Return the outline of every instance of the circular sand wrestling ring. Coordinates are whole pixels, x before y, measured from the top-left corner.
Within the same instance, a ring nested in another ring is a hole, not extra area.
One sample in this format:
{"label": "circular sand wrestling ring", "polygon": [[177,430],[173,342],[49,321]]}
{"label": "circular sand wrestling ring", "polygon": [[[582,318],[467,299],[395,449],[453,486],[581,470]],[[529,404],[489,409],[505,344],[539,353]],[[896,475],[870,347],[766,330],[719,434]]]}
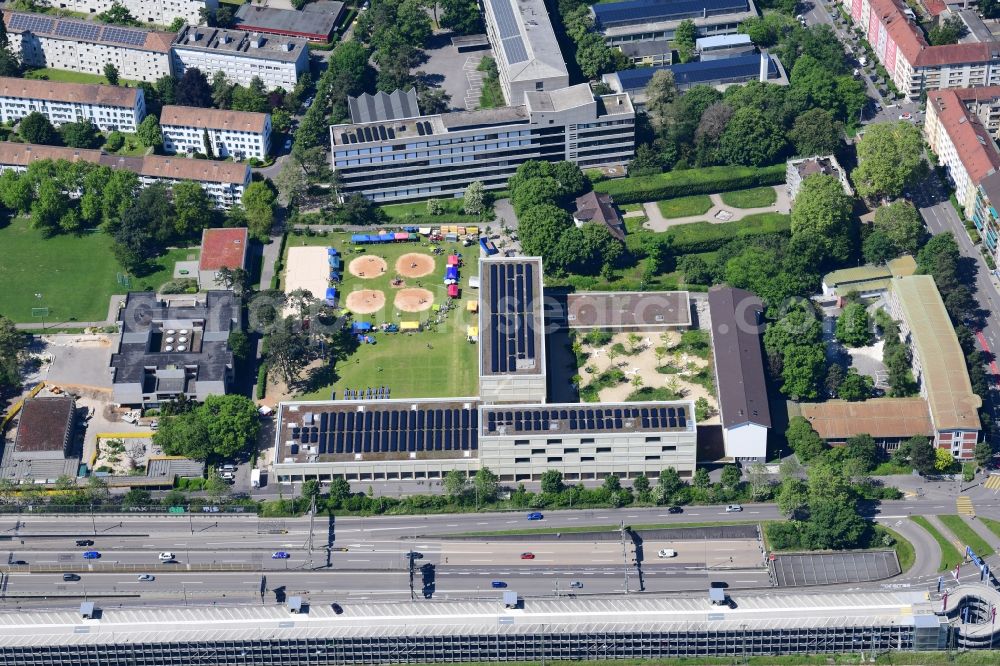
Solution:
{"label": "circular sand wrestling ring", "polygon": [[370,314],[378,311],[384,308],[386,302],[384,293],[380,290],[373,290],[367,289],[352,292],[347,295],[346,304],[346,308],[352,312],[358,314]]}
{"label": "circular sand wrestling ring", "polygon": [[387,269],[387,264],[385,260],[380,257],[372,255],[364,255],[351,261],[348,268],[349,272],[356,277],[367,279],[375,278],[384,274]]}
{"label": "circular sand wrestling ring", "polygon": [[411,312],[418,312],[426,310],[432,306],[434,299],[433,293],[427,289],[415,288],[405,288],[396,293],[394,301],[394,307],[400,311]]}
{"label": "circular sand wrestling ring", "polygon": [[432,274],[435,268],[434,258],[429,255],[420,253],[408,253],[401,256],[397,261],[395,265],[396,272],[403,277],[408,278],[415,278],[422,277]]}

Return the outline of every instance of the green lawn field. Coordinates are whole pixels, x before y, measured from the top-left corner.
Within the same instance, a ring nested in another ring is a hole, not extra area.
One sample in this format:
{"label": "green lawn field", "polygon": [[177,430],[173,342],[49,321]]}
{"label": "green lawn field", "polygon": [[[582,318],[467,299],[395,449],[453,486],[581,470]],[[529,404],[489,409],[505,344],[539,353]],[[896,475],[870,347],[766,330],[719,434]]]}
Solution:
{"label": "green lawn field", "polygon": [[[389,386],[393,397],[428,397],[475,396],[478,392],[477,345],[467,341],[467,325],[478,326],[477,316],[466,311],[466,301],[478,299],[478,291],[468,289],[469,277],[478,273],[479,249],[477,245],[466,247],[456,243],[441,243],[445,253],[435,256],[435,271],[424,278],[406,280],[406,287],[422,286],[435,294],[435,305],[448,302],[443,283],[446,257],[449,252],[460,252],[468,263],[461,269],[461,297],[454,301],[455,307],[440,324],[415,333],[377,333],[375,345],[363,344],[349,357],[339,362],[333,370],[333,381],[302,395],[302,399],[329,399],[332,389],[342,398],[344,388],[365,388],[371,386]],[[327,236],[290,236],[286,245],[286,266],[288,249],[303,245],[335,247],[342,252],[347,265],[354,258],[368,254],[384,257],[389,267],[385,274],[373,279],[363,279],[352,276],[345,268],[340,290],[343,295],[358,289],[378,289],[385,293],[387,306],[375,315],[357,315],[356,320],[377,322],[426,321],[435,315],[431,310],[418,313],[397,313],[391,306],[396,289],[391,287],[396,260],[404,254],[412,252],[430,253],[430,247],[420,243],[402,243],[366,245],[363,253],[353,252],[354,244],[350,242],[350,234],[332,233]]]}
{"label": "green lawn field", "polygon": [[692,196],[682,197],[656,202],[662,214],[666,219],[671,219],[702,215],[708,212],[712,207],[712,202],[708,195],[694,195]]}
{"label": "green lawn field", "polygon": [[[112,239],[100,232],[89,232],[78,235],[58,235],[47,238],[29,227],[28,218],[19,216],[0,230],[0,313],[19,323],[40,323],[42,319],[32,316],[32,307],[49,307],[49,314],[45,321],[48,325],[76,321],[100,321],[106,318],[111,295],[127,291],[116,281],[120,269],[111,250]],[[130,289],[134,291],[151,289],[155,290],[172,279],[174,263],[179,260],[198,257],[198,248],[171,250],[153,262],[154,273],[140,278],[132,278]]]}
{"label": "green lawn field", "polygon": [[111,251],[111,238],[100,232],[79,235],[60,235],[48,238],[29,228],[27,217],[19,217],[0,230],[0,313],[17,322],[38,323],[40,319],[32,317],[32,307],[48,307],[50,311],[47,322],[98,321],[106,318],[111,294],[122,291],[116,281],[116,274],[120,270]]}
{"label": "green lawn field", "polygon": [[722,200],[727,206],[740,209],[761,208],[774,205],[777,196],[773,187],[759,187],[750,189],[727,192],[719,194]]}
{"label": "green lawn field", "polygon": [[[25,74],[25,78],[34,79],[41,79],[60,82],[66,82],[90,84],[103,84],[107,86],[108,82],[105,76],[73,71],[47,68],[30,70]],[[139,82],[125,79],[120,79],[119,83],[122,85],[128,84],[135,85]]]}

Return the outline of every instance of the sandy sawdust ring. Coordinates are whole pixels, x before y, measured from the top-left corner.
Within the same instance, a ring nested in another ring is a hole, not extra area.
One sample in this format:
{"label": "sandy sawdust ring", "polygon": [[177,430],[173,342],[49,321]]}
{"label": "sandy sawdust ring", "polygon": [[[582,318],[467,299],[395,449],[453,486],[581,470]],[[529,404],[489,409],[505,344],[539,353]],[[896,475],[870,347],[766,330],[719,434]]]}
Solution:
{"label": "sandy sawdust ring", "polygon": [[399,310],[407,312],[419,312],[431,308],[434,300],[434,296],[432,292],[426,289],[418,288],[405,288],[396,293],[394,301],[394,307]]}
{"label": "sandy sawdust ring", "polygon": [[395,268],[397,273],[406,278],[414,278],[427,276],[434,272],[435,264],[433,257],[429,255],[421,253],[408,253],[403,255],[396,261]]}
{"label": "sandy sawdust ring", "polygon": [[386,300],[384,293],[380,290],[372,290],[371,289],[354,291],[348,294],[345,303],[347,309],[356,314],[369,314],[374,313],[384,308]]}
{"label": "sandy sawdust ring", "polygon": [[363,255],[352,260],[349,265],[348,269],[350,273],[356,277],[366,279],[370,279],[378,277],[384,274],[387,269],[387,262],[380,257],[372,255]]}

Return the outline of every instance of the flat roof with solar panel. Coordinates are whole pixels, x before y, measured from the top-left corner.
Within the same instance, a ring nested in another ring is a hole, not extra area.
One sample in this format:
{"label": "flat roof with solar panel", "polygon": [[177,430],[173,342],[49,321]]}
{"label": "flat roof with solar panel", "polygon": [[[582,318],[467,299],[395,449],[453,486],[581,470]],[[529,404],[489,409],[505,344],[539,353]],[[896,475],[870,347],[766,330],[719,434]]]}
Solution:
{"label": "flat roof with solar panel", "polygon": [[[488,31],[494,51],[512,81],[568,76],[568,71],[560,50],[543,0],[485,0],[487,7],[486,17],[490,25]],[[519,99],[511,103],[520,103]]]}
{"label": "flat roof with solar panel", "polygon": [[604,403],[586,404],[509,405],[482,406],[482,424],[484,436],[516,436],[533,435],[552,436],[562,434],[594,434],[618,431],[641,432],[688,431],[695,429],[695,423],[687,403],[633,402],[617,404]]}
{"label": "flat roof with solar panel", "polygon": [[519,258],[485,259],[480,261],[480,372],[481,376],[506,375],[544,374],[544,356],[542,280],[542,267],[540,257]]}
{"label": "flat roof with solar panel", "polygon": [[748,0],[626,0],[628,1],[594,4],[591,9],[598,27],[605,28],[698,18],[747,12],[749,8]]}
{"label": "flat roof with solar panel", "polygon": [[479,446],[479,425],[478,398],[449,398],[436,400],[392,399],[283,403],[279,407],[278,450],[275,457],[276,462],[327,462],[365,460],[403,460],[429,458],[453,458],[476,457]]}

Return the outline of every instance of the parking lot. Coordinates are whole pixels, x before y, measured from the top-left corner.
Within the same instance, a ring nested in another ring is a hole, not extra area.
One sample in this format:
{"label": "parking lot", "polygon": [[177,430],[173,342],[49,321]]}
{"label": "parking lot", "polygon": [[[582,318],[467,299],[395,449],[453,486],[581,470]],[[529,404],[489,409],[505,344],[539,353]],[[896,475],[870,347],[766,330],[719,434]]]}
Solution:
{"label": "parking lot", "polygon": [[426,60],[414,69],[425,73],[428,83],[442,88],[450,97],[450,110],[471,110],[477,108],[481,90],[479,86],[484,74],[476,69],[483,57],[492,54],[488,49],[463,53],[459,53],[455,47],[451,45],[450,34],[435,36],[425,50]]}

